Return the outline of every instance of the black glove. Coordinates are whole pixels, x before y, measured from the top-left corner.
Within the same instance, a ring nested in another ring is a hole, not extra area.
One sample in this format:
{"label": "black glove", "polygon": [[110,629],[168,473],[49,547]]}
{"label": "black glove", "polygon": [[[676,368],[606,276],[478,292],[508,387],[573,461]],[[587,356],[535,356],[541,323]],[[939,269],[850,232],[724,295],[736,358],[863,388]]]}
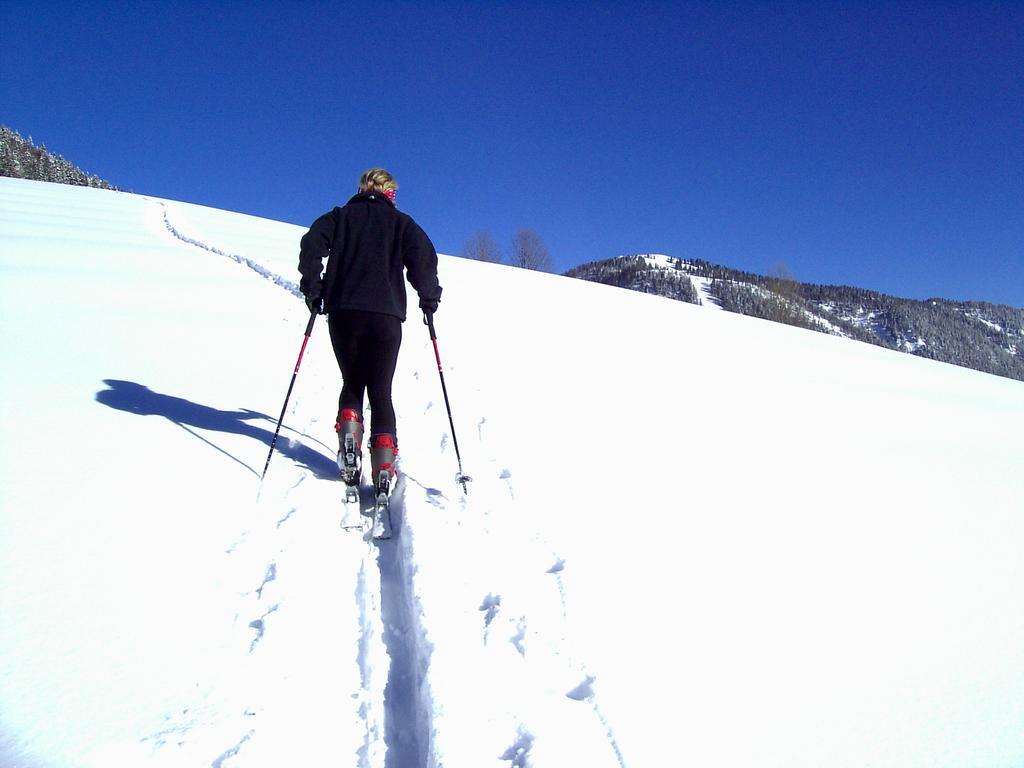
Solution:
{"label": "black glove", "polygon": [[319,297],[306,296],[305,299],[306,304],[311,313],[319,314],[323,314],[323,300]]}
{"label": "black glove", "polygon": [[439,299],[435,299],[421,298],[419,302],[419,307],[424,313],[432,315],[437,311],[439,304]]}

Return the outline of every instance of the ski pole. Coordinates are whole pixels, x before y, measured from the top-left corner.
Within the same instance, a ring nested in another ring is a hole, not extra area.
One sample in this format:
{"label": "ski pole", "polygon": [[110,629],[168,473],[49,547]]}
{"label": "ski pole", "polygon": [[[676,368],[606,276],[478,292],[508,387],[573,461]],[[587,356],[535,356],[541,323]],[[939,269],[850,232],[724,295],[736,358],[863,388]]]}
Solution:
{"label": "ski pole", "polygon": [[260,479],[261,487],[272,457],[283,421],[288,403],[293,389],[305,350],[310,338],[317,314],[314,310],[311,315],[305,331],[304,337],[292,377],[274,434],[264,469]]}
{"label": "ski pole", "polygon": [[461,459],[450,403],[446,387],[438,346],[436,332],[434,327],[432,313],[424,312],[424,322],[428,327],[436,358],[443,393],[452,434],[453,442],[458,463],[458,473],[455,480],[462,485],[464,493],[468,494],[467,483],[473,479],[464,474]]}

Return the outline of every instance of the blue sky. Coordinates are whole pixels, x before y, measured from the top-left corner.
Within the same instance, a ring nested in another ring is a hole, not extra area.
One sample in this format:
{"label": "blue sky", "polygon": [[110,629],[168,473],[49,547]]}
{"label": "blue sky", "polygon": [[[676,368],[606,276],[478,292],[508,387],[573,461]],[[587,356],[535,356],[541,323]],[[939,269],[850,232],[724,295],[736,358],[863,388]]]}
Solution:
{"label": "blue sky", "polygon": [[505,249],[515,229],[530,226],[542,235],[560,271],[582,262],[628,253],[656,251],[766,273],[781,263],[800,281],[856,285],[902,296],[989,300],[1024,307],[1024,3],[393,3],[229,2],[55,3],[6,0],[0,6],[0,121],[123,188],[308,225],[317,215],[348,198],[364,168],[383,164],[400,180],[399,205],[421,222],[441,252],[458,253],[474,230],[487,229]]}

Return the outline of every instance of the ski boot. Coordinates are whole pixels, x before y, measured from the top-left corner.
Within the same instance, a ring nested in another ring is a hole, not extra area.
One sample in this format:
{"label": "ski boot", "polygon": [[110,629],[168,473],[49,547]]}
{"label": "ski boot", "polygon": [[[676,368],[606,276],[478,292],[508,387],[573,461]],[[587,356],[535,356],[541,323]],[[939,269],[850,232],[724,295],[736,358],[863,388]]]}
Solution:
{"label": "ski boot", "polygon": [[360,414],[355,409],[347,408],[340,412],[335,428],[339,436],[339,442],[338,465],[344,482],[346,486],[346,503],[359,503],[359,487],[361,476],[363,426]]}
{"label": "ski boot", "polygon": [[398,451],[397,442],[393,434],[380,434],[372,437],[370,447],[372,477],[376,499],[373,538],[388,538],[391,534],[389,507],[389,499],[396,477],[396,464]]}

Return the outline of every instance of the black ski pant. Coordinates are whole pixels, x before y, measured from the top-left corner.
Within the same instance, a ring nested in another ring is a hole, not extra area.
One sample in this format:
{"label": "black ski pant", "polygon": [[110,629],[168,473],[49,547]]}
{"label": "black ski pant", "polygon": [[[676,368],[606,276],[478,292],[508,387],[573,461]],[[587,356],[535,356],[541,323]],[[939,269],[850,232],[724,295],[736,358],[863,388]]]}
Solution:
{"label": "black ski pant", "polygon": [[343,378],[343,386],[339,400],[339,409],[354,408],[362,415],[364,397],[367,393],[372,414],[371,423],[372,435],[387,434],[396,435],[396,417],[392,401],[392,384],[402,338],[402,323],[399,318],[381,313],[353,310],[341,310],[330,313],[328,320],[331,341]]}

